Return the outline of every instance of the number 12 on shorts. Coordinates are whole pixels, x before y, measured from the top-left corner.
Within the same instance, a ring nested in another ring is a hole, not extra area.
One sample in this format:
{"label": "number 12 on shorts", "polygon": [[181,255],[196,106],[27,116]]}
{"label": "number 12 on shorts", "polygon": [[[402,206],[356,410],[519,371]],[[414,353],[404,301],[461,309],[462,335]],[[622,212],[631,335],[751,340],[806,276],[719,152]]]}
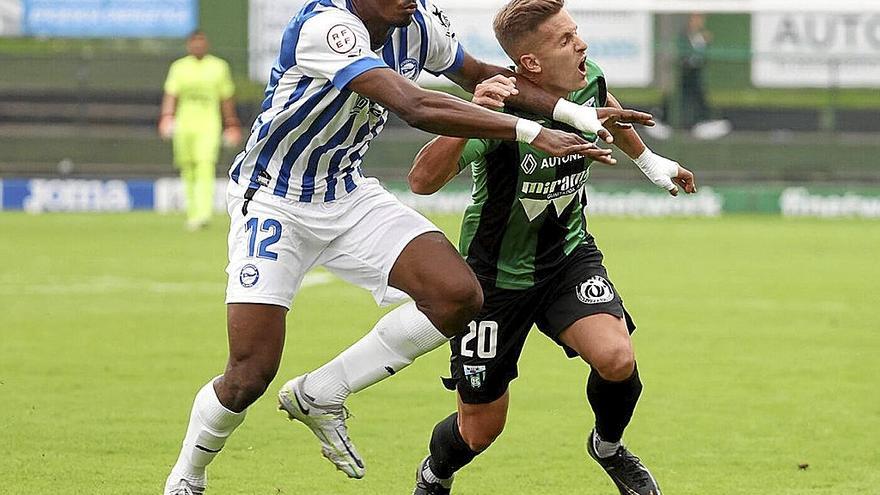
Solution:
{"label": "number 12 on shorts", "polygon": [[[245,231],[249,233],[248,240],[248,257],[255,257],[264,259],[277,260],[278,256],[277,252],[271,251],[269,248],[280,240],[282,232],[282,227],[279,221],[272,219],[265,219],[261,225],[259,219],[255,218],[250,218],[247,222]],[[262,233],[268,233],[269,235],[263,238],[257,247],[257,240],[258,230]]]}
{"label": "number 12 on shorts", "polygon": [[468,326],[469,332],[462,338],[460,352],[463,357],[474,357],[475,351],[468,347],[471,341],[475,341],[476,351],[477,357],[484,359],[490,359],[495,357],[497,352],[497,344],[498,324],[494,321],[471,321]]}

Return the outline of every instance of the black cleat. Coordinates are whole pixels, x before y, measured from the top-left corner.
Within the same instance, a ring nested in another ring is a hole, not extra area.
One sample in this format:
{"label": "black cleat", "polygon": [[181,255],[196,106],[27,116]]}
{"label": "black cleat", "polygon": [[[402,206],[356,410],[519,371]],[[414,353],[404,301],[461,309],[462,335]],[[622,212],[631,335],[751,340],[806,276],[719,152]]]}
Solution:
{"label": "black cleat", "polygon": [[595,448],[595,429],[590,434],[587,441],[587,450],[589,454],[607,473],[619,490],[621,495],[662,495],[656,480],[638,458],[622,445],[618,449],[614,455],[604,458],[599,457]]}
{"label": "black cleat", "polygon": [[449,495],[451,492],[451,487],[453,478],[434,483],[428,482],[425,478],[424,472],[429,469],[428,462],[430,455],[421,462],[417,471],[416,484],[412,495]]}

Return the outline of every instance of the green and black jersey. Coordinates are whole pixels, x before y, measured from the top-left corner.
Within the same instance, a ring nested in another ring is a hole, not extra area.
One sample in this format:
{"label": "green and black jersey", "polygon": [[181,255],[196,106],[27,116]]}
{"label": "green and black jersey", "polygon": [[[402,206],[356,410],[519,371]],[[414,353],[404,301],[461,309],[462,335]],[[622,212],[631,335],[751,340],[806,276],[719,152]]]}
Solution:
{"label": "green and black jersey", "polygon": [[[583,211],[585,200],[583,188],[588,176],[590,160],[578,155],[552,157],[526,144],[510,141],[472,139],[468,143],[459,162],[460,169],[471,166],[474,183],[472,204],[466,209],[461,230],[460,251],[480,279],[499,288],[514,289],[528,288],[554,274],[566,258],[578,245],[594,242],[587,230]],[[568,99],[575,103],[597,107],[606,105],[607,93],[604,75],[598,65],[587,60],[587,87],[569,94]],[[538,121],[545,127],[577,132],[569,126],[531,115],[515,112],[508,113]],[[595,141],[596,135],[584,135],[588,140]]]}

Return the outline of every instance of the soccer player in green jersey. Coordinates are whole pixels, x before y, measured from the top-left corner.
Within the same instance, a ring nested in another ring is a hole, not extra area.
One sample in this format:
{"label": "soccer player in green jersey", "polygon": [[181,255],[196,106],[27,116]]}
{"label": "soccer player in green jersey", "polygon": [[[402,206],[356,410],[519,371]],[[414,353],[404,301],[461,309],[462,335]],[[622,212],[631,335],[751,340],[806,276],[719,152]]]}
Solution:
{"label": "soccer player in green jersey", "polygon": [[213,210],[215,183],[215,168],[222,140],[229,146],[236,146],[241,139],[241,125],[236,113],[233,96],[235,89],[227,62],[208,53],[209,47],[207,38],[201,30],[195,30],[187,40],[188,55],[172,63],[165,84],[159,124],[159,134],[165,139],[173,139],[174,164],[180,171],[185,190],[187,205],[187,226],[191,231],[204,227],[210,220]]}
{"label": "soccer player in green jersey", "polygon": [[[631,418],[642,389],[630,337],[635,326],[603,264],[603,256],[586,227],[584,186],[589,174],[590,161],[579,156],[554,158],[525,144],[510,141],[440,137],[427,144],[415,160],[409,179],[413,192],[431,194],[468,166],[474,178],[473,202],[465,211],[459,248],[481,283],[484,294],[484,307],[470,324],[468,333],[452,338],[451,378],[443,381],[458,394],[458,411],[437,424],[430,441],[430,454],[418,468],[415,495],[450,494],[453,475],[491,445],[504,428],[509,402],[508,384],[518,375],[517,363],[530,328],[534,325],[563,348],[569,357],[579,356],[592,367],[585,392],[597,420],[587,439],[587,451],[606,471],[623,495],[660,495],[658,484],[645,466],[621,444],[622,435]],[[516,64],[516,77],[496,76],[483,82],[475,92],[474,103],[520,115],[504,107],[504,99],[516,93],[516,78],[526,78],[546,90],[583,106],[620,106],[608,91],[602,69],[586,57],[587,45],[578,35],[576,23],[564,8],[564,0],[513,0],[498,13],[493,28],[501,45]],[[614,144],[634,160],[650,179],[675,196],[680,186],[687,193],[695,192],[694,175],[676,163],[651,153],[631,126],[605,122],[614,137]],[[543,119],[545,127],[564,129],[565,125]]]}

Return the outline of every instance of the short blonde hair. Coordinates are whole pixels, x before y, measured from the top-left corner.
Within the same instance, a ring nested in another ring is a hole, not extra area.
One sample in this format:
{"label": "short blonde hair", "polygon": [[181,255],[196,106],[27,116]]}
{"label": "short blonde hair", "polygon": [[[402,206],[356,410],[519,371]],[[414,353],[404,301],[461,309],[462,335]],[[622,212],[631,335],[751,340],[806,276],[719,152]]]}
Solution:
{"label": "short blonde hair", "polygon": [[506,53],[516,62],[519,55],[518,48],[525,37],[534,32],[537,27],[551,17],[557,14],[564,8],[565,0],[512,0],[499,11],[495,17],[493,25],[496,38]]}

